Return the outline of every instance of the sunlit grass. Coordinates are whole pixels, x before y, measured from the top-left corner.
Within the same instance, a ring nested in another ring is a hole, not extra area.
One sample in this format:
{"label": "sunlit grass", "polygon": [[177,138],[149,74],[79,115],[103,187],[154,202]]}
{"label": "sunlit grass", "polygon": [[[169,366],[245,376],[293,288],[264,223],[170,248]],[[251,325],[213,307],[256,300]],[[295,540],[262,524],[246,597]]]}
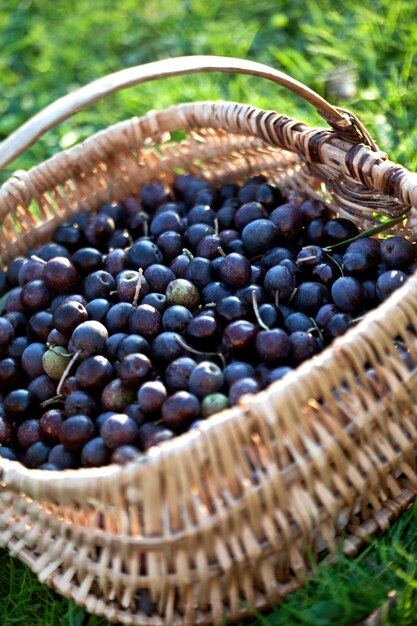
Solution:
{"label": "sunlit grass", "polygon": [[[0,21],[2,52],[0,56],[0,137],[5,137],[35,112],[69,91],[107,73],[152,60],[186,54],[217,54],[254,59],[277,66],[326,96],[326,75],[338,66],[348,64],[357,76],[357,93],[349,102],[337,101],[334,95],[328,95],[332,102],[352,109],[370,130],[381,147],[410,168],[416,169],[417,157],[415,56],[417,48],[416,2],[382,0],[335,4],[329,0],[283,0],[273,4],[269,0],[226,2],[201,0],[138,4],[136,0],[104,1],[93,6],[86,0],[78,0],[69,8],[68,0],[53,3],[48,0],[29,1],[5,0]],[[184,101],[224,98],[275,109],[313,124],[323,123],[312,108],[273,84],[251,77],[211,74],[165,80],[129,89],[81,113],[51,132],[13,166],[26,168],[58,150],[84,138],[96,130],[130,116]]]}

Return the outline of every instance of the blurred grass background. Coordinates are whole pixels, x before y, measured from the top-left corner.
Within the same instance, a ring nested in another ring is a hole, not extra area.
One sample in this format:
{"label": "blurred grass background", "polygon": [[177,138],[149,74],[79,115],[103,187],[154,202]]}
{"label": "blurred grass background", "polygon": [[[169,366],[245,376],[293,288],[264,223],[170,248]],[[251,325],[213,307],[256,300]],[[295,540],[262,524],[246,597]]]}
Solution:
{"label": "blurred grass background", "polygon": [[[129,66],[173,56],[191,54],[215,54],[248,58],[280,68],[328,98],[332,103],[351,109],[368,128],[382,150],[410,169],[417,170],[417,4],[416,0],[353,0],[349,3],[335,3],[330,0],[171,0],[103,0],[94,4],[87,0],[2,0],[0,8],[0,141],[36,112],[66,93],[101,76]],[[390,589],[397,589],[397,605],[379,623],[408,626],[417,623],[415,593],[417,584],[415,508],[403,516],[386,537],[373,541],[355,562],[341,558],[337,566],[318,566],[307,586],[266,616],[257,616],[254,623],[272,625],[308,624],[322,626],[356,623],[384,602]],[[16,169],[28,169],[55,153],[120,120],[179,102],[213,99],[235,100],[274,110],[319,126],[324,124],[312,108],[274,84],[251,77],[213,74],[171,79],[129,89],[111,97],[61,124],[0,174],[1,183]],[[107,621],[92,616],[39,584],[25,567],[2,551],[0,555],[0,624],[6,626],[106,626]],[[335,88],[328,78],[335,72],[343,77]]]}
{"label": "blurred grass background", "polygon": [[[327,97],[335,104],[350,107],[369,128],[380,146],[394,158],[413,169],[417,166],[416,102],[417,98],[415,59],[417,44],[417,0],[355,0],[350,3],[336,4],[330,0],[239,0],[150,0],[143,2],[136,0],[102,0],[93,6],[88,0],[2,0],[0,15],[1,54],[0,59],[0,139],[7,136],[29,117],[59,97],[94,79],[122,68],[162,58],[190,54],[216,54],[249,58],[278,67]],[[131,116],[179,102],[219,98],[248,102],[257,106],[275,109],[313,124],[323,124],[312,108],[274,84],[251,77],[211,74],[175,78],[129,89],[98,104],[52,131],[11,168],[27,168],[62,148],[66,148],[101,128]],[[341,67],[351,73],[356,83],[356,92],[348,101],[325,89],[329,73]],[[3,180],[10,172],[2,172]]]}

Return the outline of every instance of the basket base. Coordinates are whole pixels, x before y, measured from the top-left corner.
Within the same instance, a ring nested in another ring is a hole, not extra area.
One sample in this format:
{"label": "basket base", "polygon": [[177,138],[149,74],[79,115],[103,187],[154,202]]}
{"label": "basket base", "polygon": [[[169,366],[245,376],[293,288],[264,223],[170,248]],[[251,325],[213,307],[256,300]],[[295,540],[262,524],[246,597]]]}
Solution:
{"label": "basket base", "polygon": [[[131,607],[125,609],[121,607],[119,602],[104,599],[93,592],[94,585],[89,576],[80,584],[74,578],[76,567],[67,569],[62,559],[51,558],[51,552],[45,545],[59,547],[59,553],[64,554],[69,546],[60,534],[47,529],[37,528],[35,523],[28,522],[34,516],[25,513],[25,502],[31,509],[34,505],[22,495],[11,498],[10,494],[4,493],[0,495],[0,507],[5,512],[0,519],[0,546],[6,548],[12,556],[17,557],[33,571],[41,581],[62,595],[70,599],[90,612],[104,617],[110,621],[133,626],[196,626],[224,624],[225,619],[236,620],[251,616],[251,608],[243,602],[233,611],[218,611],[215,617],[212,605],[205,613],[199,609],[183,613],[174,606],[174,594],[171,601],[165,604],[163,614],[159,613],[156,606],[151,603],[146,589],[136,611],[132,611]],[[386,532],[390,526],[413,502],[417,494],[417,487],[404,477],[399,477],[398,484],[400,491],[398,495],[383,502],[379,510],[369,509],[368,519],[364,520],[359,513],[346,522],[345,535],[336,547],[345,555],[352,558],[376,536]],[[271,581],[271,586],[274,590],[273,596],[263,598],[258,594],[256,607],[257,611],[267,610],[303,585],[308,579],[308,571],[301,577],[297,576],[286,582]],[[334,564],[338,559],[336,550],[320,553],[318,560],[321,563]],[[141,603],[145,610],[140,610]]]}

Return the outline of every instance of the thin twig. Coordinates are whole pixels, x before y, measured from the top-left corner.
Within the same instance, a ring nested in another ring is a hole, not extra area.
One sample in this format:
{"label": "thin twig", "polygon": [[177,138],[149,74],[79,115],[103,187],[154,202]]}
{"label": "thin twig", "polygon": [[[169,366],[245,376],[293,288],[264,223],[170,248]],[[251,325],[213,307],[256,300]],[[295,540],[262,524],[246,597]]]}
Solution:
{"label": "thin twig", "polygon": [[183,254],[189,258],[191,260],[195,259],[194,258],[194,256],[190,250],[186,248],[183,248],[182,250],[182,254]]}
{"label": "thin twig", "polygon": [[[72,357],[72,353],[69,353],[65,354],[56,350],[55,348],[57,347],[56,344],[54,344],[49,346],[49,350],[58,356],[65,358],[70,358]],[[62,346],[57,346],[60,347]],[[65,349],[64,347],[63,349]]]}
{"label": "thin twig", "polygon": [[263,321],[260,315],[257,301],[256,297],[256,293],[255,290],[252,290],[252,302],[255,315],[259,325],[265,330],[270,330],[270,329]]}
{"label": "thin twig", "polygon": [[133,306],[137,306],[141,288],[141,284],[143,273],[143,269],[139,267],[138,272],[138,278],[135,291],[133,302]]}
{"label": "thin twig", "polygon": [[58,397],[61,393],[62,387],[73,365],[79,356],[82,350],[78,350],[78,351],[74,353],[70,361],[64,371],[59,382],[57,389],[57,395]]}
{"label": "thin twig", "polygon": [[279,308],[279,298],[280,294],[279,289],[276,289],[275,292],[274,303],[277,308]]}
{"label": "thin twig", "polygon": [[64,400],[64,396],[61,394],[59,394],[42,402],[40,405],[43,409],[44,408],[52,404],[54,404],[58,402],[63,402]]}
{"label": "thin twig", "polygon": [[354,324],[363,320],[365,316],[364,315],[354,318],[352,318],[349,322],[349,324]]}
{"label": "thin twig", "polygon": [[298,264],[310,261],[315,260],[317,259],[317,255],[313,255],[299,259],[297,259],[296,263]]}
{"label": "thin twig", "polygon": [[288,303],[291,303],[296,294],[298,290],[298,289],[296,286],[291,293],[288,300]]}
{"label": "thin twig", "polygon": [[190,346],[179,337],[174,338],[180,346],[186,350],[194,354],[202,356],[215,356],[219,357],[222,363],[224,369],[226,366],[226,360],[224,356],[221,352],[206,352],[200,351]]}
{"label": "thin twig", "polygon": [[323,336],[322,332],[320,328],[313,317],[308,318],[310,319],[313,325],[314,326],[310,329],[308,329],[307,333],[313,332],[317,332],[321,340],[323,341]]}
{"label": "thin twig", "polygon": [[45,260],[41,258],[36,255],[32,254],[30,257],[30,259],[35,261],[43,265],[46,265],[47,262]]}
{"label": "thin twig", "polygon": [[327,249],[323,249],[326,255],[332,263],[334,263],[338,268],[342,278],[343,276],[344,278],[344,273],[342,267],[326,250]]}

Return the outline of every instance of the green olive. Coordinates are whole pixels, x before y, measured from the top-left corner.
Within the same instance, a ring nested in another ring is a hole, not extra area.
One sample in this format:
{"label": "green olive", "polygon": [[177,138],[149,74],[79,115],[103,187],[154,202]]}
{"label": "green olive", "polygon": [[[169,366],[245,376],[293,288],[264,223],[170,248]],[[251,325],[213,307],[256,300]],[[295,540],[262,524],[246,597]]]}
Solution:
{"label": "green olive", "polygon": [[59,346],[54,346],[45,352],[42,358],[42,362],[45,373],[51,378],[55,380],[60,380],[67,366],[72,355],[63,347]]}

